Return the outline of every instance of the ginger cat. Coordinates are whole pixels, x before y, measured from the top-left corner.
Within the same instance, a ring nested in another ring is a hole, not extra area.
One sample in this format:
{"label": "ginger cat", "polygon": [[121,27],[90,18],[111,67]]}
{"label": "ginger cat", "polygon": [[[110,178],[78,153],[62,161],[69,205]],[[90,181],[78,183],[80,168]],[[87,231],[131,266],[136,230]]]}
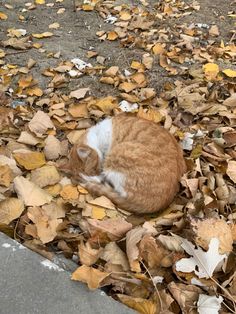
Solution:
{"label": "ginger cat", "polygon": [[152,122],[130,115],[124,114],[120,114],[111,118],[107,118],[101,122],[87,130],[76,145],[72,148],[68,163],[60,168],[71,175],[73,180],[79,183],[84,183],[85,188],[91,193],[99,196],[103,195],[107,197],[115,204],[119,207],[131,212],[138,213],[152,213],[165,208],[172,202],[179,188],[179,181],[186,168],[182,151],[176,140],[170,133],[160,126]]}

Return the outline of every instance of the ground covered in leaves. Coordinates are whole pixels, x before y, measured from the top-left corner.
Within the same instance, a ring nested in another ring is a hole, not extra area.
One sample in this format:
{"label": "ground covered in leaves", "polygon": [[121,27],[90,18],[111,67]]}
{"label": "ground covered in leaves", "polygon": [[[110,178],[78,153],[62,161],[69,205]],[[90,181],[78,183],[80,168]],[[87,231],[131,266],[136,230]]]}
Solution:
{"label": "ground covered in leaves", "polygon": [[[236,52],[235,39],[236,1],[205,0],[193,1],[168,0],[112,1],[87,0],[79,3],[67,0],[12,1],[0,1],[0,230],[35,251],[50,259],[61,254],[77,263],[79,268],[72,274],[72,279],[87,283],[90,289],[105,287],[107,293],[141,313],[236,313],[236,260],[234,242],[236,238],[236,73],[235,60]],[[95,199],[82,187],[73,185],[68,177],[58,171],[58,165],[66,159],[70,148],[86,129],[105,117],[122,111],[128,111],[161,124],[172,133],[183,146],[188,170],[181,182],[181,189],[172,205],[162,212],[151,216],[136,216],[118,208],[103,196]]]}

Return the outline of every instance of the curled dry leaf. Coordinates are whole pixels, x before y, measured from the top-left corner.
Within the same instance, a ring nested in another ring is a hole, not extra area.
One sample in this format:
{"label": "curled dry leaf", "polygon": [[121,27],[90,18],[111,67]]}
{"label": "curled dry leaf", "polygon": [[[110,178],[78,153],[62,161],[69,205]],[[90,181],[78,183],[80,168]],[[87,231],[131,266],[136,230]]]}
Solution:
{"label": "curled dry leaf", "polygon": [[43,205],[47,203],[50,203],[52,199],[52,196],[40,188],[32,182],[22,176],[19,176],[14,179],[14,188],[17,194],[18,198],[19,198],[23,201],[26,206],[38,206]]}
{"label": "curled dry leaf", "polygon": [[96,249],[92,248],[90,243],[88,242],[85,243],[81,241],[81,242],[78,247],[78,252],[80,261],[83,265],[90,266],[91,266],[97,262],[101,255],[103,250],[102,248]]}
{"label": "curled dry leaf", "polygon": [[182,258],[181,260],[177,261],[175,266],[177,271],[186,272],[186,273],[193,272],[200,278],[208,278],[212,277],[213,273],[216,268],[226,257],[226,255],[220,255],[218,251],[219,247],[219,240],[216,238],[212,238],[209,244],[209,248],[207,252],[204,252],[201,248],[195,249],[194,245],[186,239],[182,239],[182,246],[187,253],[193,257],[187,258]]}
{"label": "curled dry leaf", "polygon": [[79,195],[79,193],[77,187],[68,184],[68,185],[63,186],[63,187],[60,193],[61,197],[66,200],[73,200],[78,199]]}
{"label": "curled dry leaf", "polygon": [[49,135],[46,139],[45,142],[44,153],[47,160],[53,160],[58,159],[61,154],[61,144],[59,140],[54,136],[53,135]]}
{"label": "curled dry leaf", "polygon": [[32,170],[42,166],[46,163],[45,159],[44,154],[40,152],[36,152],[24,150],[19,150],[15,152],[14,151],[13,156],[19,165],[24,167],[24,168],[28,170]]}
{"label": "curled dry leaf", "polygon": [[118,294],[117,296],[121,302],[133,309],[139,313],[144,314],[153,314],[160,313],[160,308],[159,310],[157,304],[150,300],[128,296],[123,294]]}
{"label": "curled dry leaf", "polygon": [[47,114],[42,111],[37,111],[37,112],[29,123],[28,126],[31,132],[33,132],[36,136],[41,137],[43,137],[47,131],[47,130],[51,129],[55,129],[55,127],[50,118]]}
{"label": "curled dry leaf", "polygon": [[83,265],[75,270],[73,273],[71,278],[72,280],[81,281],[85,283],[87,283],[88,287],[92,290],[102,287],[102,282],[105,278],[109,276],[109,273],[101,271],[92,267],[89,267],[85,265]]}
{"label": "curled dry leaf", "polygon": [[59,182],[60,180],[60,176],[55,166],[50,165],[46,165],[42,167],[34,170],[31,173],[31,181],[37,185],[41,188],[42,188],[49,185],[53,185]]}
{"label": "curled dry leaf", "polygon": [[129,264],[126,255],[119,247],[115,242],[109,242],[105,247],[100,257],[108,263],[110,264],[117,265],[121,266],[124,271],[128,271],[129,269]]}
{"label": "curled dry leaf", "polygon": [[35,225],[37,230],[37,234],[42,243],[47,243],[53,240],[57,235],[57,228],[62,221],[62,219],[53,219],[49,216],[47,214],[45,210],[45,209],[38,207],[30,207],[28,210],[27,214],[29,218]]}
{"label": "curled dry leaf", "polygon": [[192,219],[191,221],[191,225],[195,234],[195,243],[200,246],[206,250],[208,250],[209,246],[209,244],[212,238],[217,238],[219,241],[219,250],[220,254],[228,253],[232,251],[233,245],[233,240],[230,226],[223,220],[219,219],[210,218],[208,219],[202,220],[198,220]]}
{"label": "curled dry leaf", "polygon": [[105,233],[111,241],[116,241],[122,238],[128,231],[132,229],[132,225],[121,218],[112,218],[101,221],[94,219],[88,219],[88,226],[90,234],[93,235],[97,233],[99,231]]}
{"label": "curled dry leaf", "polygon": [[170,236],[162,235],[162,234],[157,237],[158,241],[160,241],[165,248],[171,251],[182,252],[183,252],[183,248],[181,246],[181,240],[172,236]]}
{"label": "curled dry leaf", "polygon": [[197,300],[199,295],[202,291],[200,288],[193,285],[187,285],[180,283],[171,282],[168,286],[168,290],[170,291],[172,295],[179,305],[183,313],[195,314],[196,312],[195,307],[194,305]]}
{"label": "curled dry leaf", "polygon": [[15,219],[19,217],[22,213],[24,209],[24,205],[22,201],[22,200],[15,198],[9,198],[0,202],[0,223],[3,224],[8,224]]}

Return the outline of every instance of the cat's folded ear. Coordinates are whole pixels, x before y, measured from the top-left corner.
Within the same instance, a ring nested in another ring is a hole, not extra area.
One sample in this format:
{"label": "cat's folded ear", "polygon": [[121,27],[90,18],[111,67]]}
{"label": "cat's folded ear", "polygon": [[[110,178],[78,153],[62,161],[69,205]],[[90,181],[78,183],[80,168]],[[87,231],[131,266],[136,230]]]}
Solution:
{"label": "cat's folded ear", "polygon": [[87,145],[81,145],[76,148],[76,151],[79,158],[83,163],[83,165],[85,173],[92,175],[96,175],[99,169],[99,160],[97,152],[92,148]]}
{"label": "cat's folded ear", "polygon": [[89,146],[85,145],[83,146],[79,146],[77,149],[77,153],[79,158],[83,161],[84,161],[88,158],[91,153],[91,148]]}
{"label": "cat's folded ear", "polygon": [[71,169],[70,164],[69,162],[65,162],[65,163],[57,165],[57,168],[60,169],[58,170],[67,174],[71,174],[72,173]]}

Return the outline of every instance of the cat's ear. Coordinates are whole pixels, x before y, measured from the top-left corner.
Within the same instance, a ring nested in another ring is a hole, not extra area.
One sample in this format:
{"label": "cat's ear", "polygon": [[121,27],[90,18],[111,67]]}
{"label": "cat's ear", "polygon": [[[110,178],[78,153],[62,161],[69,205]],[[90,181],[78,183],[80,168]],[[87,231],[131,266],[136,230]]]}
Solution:
{"label": "cat's ear", "polygon": [[60,171],[61,171],[67,174],[71,174],[72,173],[71,169],[70,164],[69,162],[65,163],[64,163],[57,166],[57,167],[59,170]]}
{"label": "cat's ear", "polygon": [[81,146],[77,148],[77,153],[79,158],[83,161],[85,161],[87,159],[91,152],[91,149],[87,146]]}

